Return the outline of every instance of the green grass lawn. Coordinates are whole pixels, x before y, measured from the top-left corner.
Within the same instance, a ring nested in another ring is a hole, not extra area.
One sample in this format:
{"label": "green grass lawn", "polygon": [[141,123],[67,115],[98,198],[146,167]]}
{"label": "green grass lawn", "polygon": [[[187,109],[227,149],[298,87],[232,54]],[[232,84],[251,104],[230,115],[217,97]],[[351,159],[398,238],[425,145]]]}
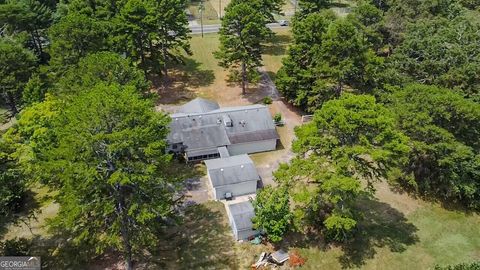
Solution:
{"label": "green grass lawn", "polygon": [[343,247],[307,247],[299,249],[300,253],[308,259],[305,269],[318,269],[318,265],[325,269],[359,268],[364,269],[428,269],[437,264],[443,265],[480,260],[480,216],[474,214],[470,215],[460,212],[447,210],[435,205],[425,203],[422,207],[410,214],[405,216],[387,204],[376,202],[371,202],[363,205],[369,210],[366,215],[366,220],[360,224],[359,235],[354,242]]}
{"label": "green grass lawn", "polygon": [[[297,250],[307,261],[302,269],[397,269],[401,270],[430,269],[437,265],[443,265],[480,260],[480,216],[443,208],[438,205],[416,200],[418,209],[406,215],[385,202],[365,198],[359,201],[358,207],[365,215],[363,220],[359,225],[359,231],[354,241],[342,246],[327,245],[321,240],[314,240],[311,236],[301,239],[297,236],[289,238],[282,246],[289,250]],[[169,268],[176,269],[210,268],[215,269],[248,269],[262,251],[273,251],[271,246],[260,245],[256,246],[249,243],[238,243],[233,240],[223,204],[218,202],[209,202],[201,205],[193,206],[187,213],[186,223],[179,228],[184,233],[171,241],[177,248],[175,253],[164,253],[159,256],[167,260]]]}
{"label": "green grass lawn", "polygon": [[[239,85],[230,83],[227,80],[229,72],[218,65],[218,61],[214,57],[213,53],[218,50],[219,44],[218,34],[206,34],[203,38],[199,35],[193,35],[190,42],[192,52],[192,56],[186,56],[184,65],[175,66],[170,72],[173,82],[167,91],[160,90],[160,99],[159,103],[166,104],[177,104],[199,96],[216,100],[221,104],[233,104],[237,101],[241,91]],[[281,66],[281,60],[286,53],[286,49],[290,40],[291,36],[289,28],[282,28],[280,29],[275,29],[276,36],[273,42],[266,44],[267,48],[263,58],[265,67],[273,79],[276,73]],[[251,83],[250,88],[251,93],[256,91],[256,85]]]}

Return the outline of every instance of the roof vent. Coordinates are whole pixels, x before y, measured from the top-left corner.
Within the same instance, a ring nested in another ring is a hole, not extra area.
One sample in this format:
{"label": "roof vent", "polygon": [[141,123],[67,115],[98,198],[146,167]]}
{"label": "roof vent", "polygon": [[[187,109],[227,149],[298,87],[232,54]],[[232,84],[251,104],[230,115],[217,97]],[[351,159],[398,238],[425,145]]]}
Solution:
{"label": "roof vent", "polygon": [[222,122],[221,118],[217,118],[217,124],[221,124]]}
{"label": "roof vent", "polygon": [[223,115],[223,122],[224,122],[226,127],[232,127],[233,125],[232,119],[227,115]]}
{"label": "roof vent", "polygon": [[243,169],[244,167],[244,165],[239,166]]}
{"label": "roof vent", "polygon": [[246,121],[244,120],[242,120],[238,123],[243,127],[245,127],[246,123]]}
{"label": "roof vent", "polygon": [[222,172],[225,170],[222,168],[219,170]]}

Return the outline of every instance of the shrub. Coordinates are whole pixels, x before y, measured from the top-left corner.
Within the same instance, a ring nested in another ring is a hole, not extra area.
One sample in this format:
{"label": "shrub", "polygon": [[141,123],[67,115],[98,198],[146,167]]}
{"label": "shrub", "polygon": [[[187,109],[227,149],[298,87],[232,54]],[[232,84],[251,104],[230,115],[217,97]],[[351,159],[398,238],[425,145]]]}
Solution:
{"label": "shrub", "polygon": [[265,98],[264,96],[262,103],[263,101],[263,104],[267,105],[272,104],[273,101],[271,97],[270,96],[266,96]]}

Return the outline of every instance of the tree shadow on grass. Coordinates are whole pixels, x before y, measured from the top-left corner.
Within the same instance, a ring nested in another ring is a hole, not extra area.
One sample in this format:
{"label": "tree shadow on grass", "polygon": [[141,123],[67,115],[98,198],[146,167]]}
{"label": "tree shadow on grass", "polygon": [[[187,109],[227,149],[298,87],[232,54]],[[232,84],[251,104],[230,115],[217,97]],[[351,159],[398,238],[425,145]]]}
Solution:
{"label": "tree shadow on grass", "polygon": [[235,255],[233,238],[228,223],[225,219],[224,207],[222,203],[216,202],[208,202],[204,204],[189,206],[186,211],[184,221],[181,225],[176,227],[172,233],[173,237],[165,239],[165,243],[161,243],[162,249],[157,256],[162,257],[164,261],[170,261],[168,269],[232,269],[236,268],[237,263]]}
{"label": "tree shadow on grass", "polygon": [[[29,189],[28,188],[23,196],[18,202],[18,206],[14,209],[14,213],[10,215],[2,217],[0,220],[0,240],[8,231],[8,226],[14,224],[12,225],[17,225],[24,224],[28,225],[28,219],[36,219],[36,216],[40,208],[42,201],[36,198],[37,193]],[[28,227],[30,230],[31,232],[31,227]]]}
{"label": "tree shadow on grass", "polygon": [[285,55],[288,46],[291,42],[292,41],[292,37],[288,35],[275,35],[270,43],[266,44],[265,45],[264,50],[264,54],[269,55]]}
{"label": "tree shadow on grass", "polygon": [[194,98],[195,94],[192,90],[196,88],[209,86],[215,81],[215,75],[213,70],[203,69],[202,70],[201,63],[191,58],[182,58],[183,64],[178,64],[169,68],[169,75],[167,87],[164,87],[164,82],[162,77],[157,75],[151,75],[150,80],[152,81],[153,85],[160,97],[158,102],[165,104],[177,103],[181,101],[189,100]]}
{"label": "tree shadow on grass", "polygon": [[364,265],[366,260],[374,258],[376,252],[375,248],[380,248],[387,247],[393,252],[402,252],[406,250],[408,246],[412,245],[419,241],[417,234],[418,229],[413,224],[409,222],[403,214],[389,205],[367,197],[362,197],[356,204],[357,210],[364,216],[358,224],[358,231],[353,241],[342,246],[344,253],[340,258],[340,262],[344,268],[358,267]]}

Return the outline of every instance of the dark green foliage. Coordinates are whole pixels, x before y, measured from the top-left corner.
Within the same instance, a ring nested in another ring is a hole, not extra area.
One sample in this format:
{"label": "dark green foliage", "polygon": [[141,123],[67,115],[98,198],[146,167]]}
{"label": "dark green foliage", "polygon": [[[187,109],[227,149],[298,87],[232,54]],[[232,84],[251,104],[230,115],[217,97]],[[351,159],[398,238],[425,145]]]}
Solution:
{"label": "dark green foliage", "polygon": [[236,70],[240,69],[240,74],[242,86],[242,93],[245,94],[250,74],[257,74],[257,68],[262,66],[262,58],[263,46],[262,44],[271,32],[266,26],[264,19],[261,13],[248,3],[238,3],[232,2],[225,10],[225,15],[222,20],[222,26],[220,30],[220,47],[218,51],[214,53],[215,57],[219,60],[219,66]]}
{"label": "dark green foliage", "polygon": [[71,67],[59,81],[57,87],[56,94],[73,94],[83,90],[88,90],[98,84],[101,83],[108,85],[117,84],[123,86],[130,86],[135,88],[141,93],[145,93],[148,89],[149,84],[147,82],[143,74],[140,70],[133,66],[131,62],[127,59],[123,58],[118,54],[110,52],[101,52],[97,53],[91,54],[81,59],[77,66]]}
{"label": "dark green foliage", "polygon": [[340,99],[326,102],[321,109],[316,111],[312,122],[299,127],[295,131],[297,139],[293,144],[293,150],[297,155],[288,166],[283,164],[274,175],[279,184],[288,188],[294,206],[293,211],[295,229],[303,231],[307,231],[311,229],[325,229],[327,236],[336,241],[344,241],[352,237],[359,216],[353,209],[353,204],[361,191],[360,180],[366,180],[368,191],[372,189],[372,183],[387,176],[390,172],[395,171],[406,162],[410,149],[408,145],[408,138],[397,130],[394,117],[384,106],[377,104],[373,96],[344,94]]}
{"label": "dark green foliage", "polygon": [[161,0],[157,1],[135,0],[127,0],[121,7],[118,14],[115,18],[115,33],[111,38],[118,53],[125,53],[146,72],[151,71],[158,72],[160,66],[165,78],[168,76],[167,71],[167,64],[181,61],[181,52],[190,53],[189,40],[188,32],[189,33],[187,16],[184,11],[186,8],[186,0]]}
{"label": "dark green foliage", "polygon": [[393,69],[397,71],[408,80],[429,84],[433,84],[457,90],[462,92],[464,96],[469,97],[475,100],[480,100],[480,46],[480,37],[478,33],[480,30],[480,21],[463,16],[459,16],[454,19],[440,18],[433,20],[420,20],[410,26],[405,35],[405,39],[396,50],[393,56],[389,61]]}
{"label": "dark green foliage", "polygon": [[26,33],[28,37],[26,46],[35,51],[37,55],[44,61],[45,57],[43,49],[46,37],[45,30],[52,24],[53,12],[49,3],[44,3],[44,1],[32,0],[18,0],[16,1],[8,1],[0,4],[0,25],[5,26],[5,30],[4,34],[17,36],[21,33]]}
{"label": "dark green foliage", "polygon": [[258,229],[266,233],[270,241],[275,242],[281,241],[285,233],[290,229],[292,216],[290,209],[289,196],[288,191],[285,187],[275,188],[268,186],[258,192],[255,200],[252,201],[255,211],[255,215],[252,221],[256,229]]}
{"label": "dark green foliage", "polygon": [[0,242],[0,255],[3,256],[29,256],[33,255],[31,253],[33,245],[31,240],[24,238],[13,238],[15,239],[6,240],[2,242]]}
{"label": "dark green foliage", "polygon": [[326,9],[331,5],[332,1],[330,0],[298,0],[298,4],[300,9],[300,11],[297,15],[297,16],[302,17],[306,16],[309,14],[319,12],[322,10]]}
{"label": "dark green foliage", "polygon": [[9,140],[0,138],[0,216],[5,220],[21,208],[26,189],[26,184],[21,171],[18,165],[18,158],[15,152],[16,151],[15,144]]}
{"label": "dark green foliage", "polygon": [[59,191],[56,199],[61,205],[60,211],[52,225],[71,236],[77,242],[94,243],[98,253],[113,248],[122,251],[126,259],[130,264],[132,254],[140,251],[154,241],[157,230],[164,222],[174,214],[174,207],[179,199],[177,195],[179,183],[171,166],[171,156],[165,153],[165,138],[167,134],[168,116],[154,112],[150,102],[142,100],[136,90],[129,87],[122,89],[117,86],[106,86],[100,85],[76,96],[56,118],[49,130],[55,134],[55,142],[47,147],[38,148],[37,162],[40,175],[49,176],[45,180],[49,186],[54,187]]}
{"label": "dark green foliage", "polygon": [[413,142],[413,149],[410,155],[408,165],[405,170],[407,174],[412,174],[413,179],[408,178],[400,179],[404,183],[417,189],[421,194],[436,196],[445,200],[460,202],[469,208],[480,209],[480,160],[479,149],[480,127],[478,119],[480,118],[480,104],[466,100],[460,95],[448,89],[444,89],[433,86],[411,85],[395,92],[393,96],[393,109],[399,121],[400,126]]}
{"label": "dark green foliage", "polygon": [[267,23],[275,21],[274,15],[277,14],[282,14],[282,8],[285,3],[285,0],[234,0],[230,2],[234,5],[241,3],[246,3],[252,6],[253,7],[263,15],[265,19],[266,24]]}
{"label": "dark green foliage", "polygon": [[445,266],[435,266],[434,270],[480,270],[480,262],[474,262],[470,263],[464,263],[455,265]]}
{"label": "dark green foliage", "polygon": [[51,64],[60,70],[64,70],[66,66],[74,65],[83,57],[90,53],[100,51],[106,48],[107,29],[105,24],[89,16],[77,13],[70,13],[49,29],[49,36],[51,40],[51,45],[49,51],[52,57]]}
{"label": "dark green foliage", "polygon": [[22,93],[37,63],[35,55],[30,51],[24,48],[19,44],[7,38],[0,38],[0,94],[3,101],[7,106],[12,116],[16,115],[19,111],[20,107],[22,104]]}
{"label": "dark green foliage", "polygon": [[337,97],[344,91],[352,88],[359,93],[368,93],[378,86],[377,78],[383,63],[383,59],[377,56],[370,47],[372,44],[366,40],[357,19],[350,17],[343,19],[335,18],[331,12],[323,12],[321,13],[313,13],[298,21],[294,22],[293,29],[295,42],[289,49],[289,54],[283,61],[283,66],[278,73],[276,81],[279,90],[286,96],[288,100],[308,111],[312,112],[319,108],[324,102]]}

